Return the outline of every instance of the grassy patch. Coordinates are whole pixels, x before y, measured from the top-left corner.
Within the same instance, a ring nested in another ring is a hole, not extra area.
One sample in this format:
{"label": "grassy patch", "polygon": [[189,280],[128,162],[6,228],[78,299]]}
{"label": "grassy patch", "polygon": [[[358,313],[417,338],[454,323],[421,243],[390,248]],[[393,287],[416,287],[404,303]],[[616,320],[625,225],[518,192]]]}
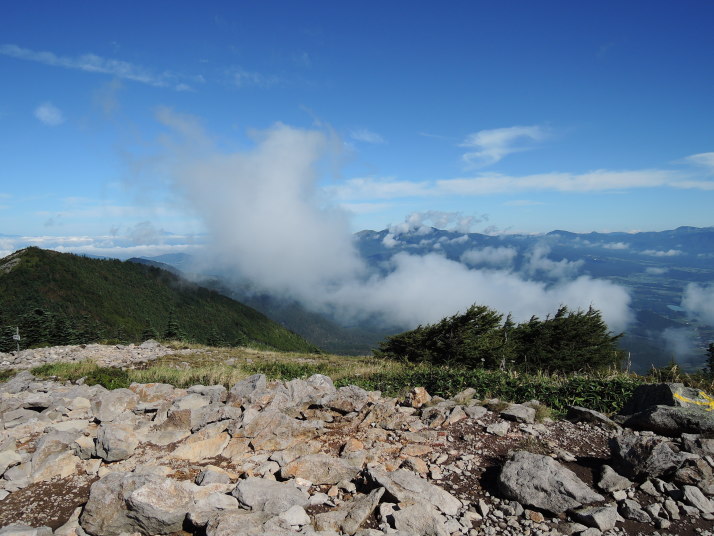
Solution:
{"label": "grassy patch", "polygon": [[76,381],[84,377],[84,383],[88,385],[101,385],[108,389],[127,388],[131,383],[127,371],[121,369],[110,367],[101,367],[91,361],[85,361],[78,363],[57,363],[47,364],[31,369],[32,374],[41,378],[53,378],[62,381]]}
{"label": "grassy patch", "polygon": [[12,369],[8,369],[6,370],[0,370],[0,383],[4,382],[8,380],[13,377],[16,373],[16,371]]}
{"label": "grassy patch", "polygon": [[[614,372],[597,374],[566,375],[560,374],[531,374],[508,371],[460,368],[422,364],[417,365],[369,357],[355,357],[267,351],[254,348],[204,348],[204,351],[188,355],[177,353],[148,363],[141,369],[124,371],[99,367],[94,362],[58,363],[32,369],[34,375],[74,381],[84,377],[87,383],[98,383],[108,388],[127,387],[131,382],[146,383],[166,383],[179,387],[222,384],[228,388],[248,375],[261,373],[272,379],[287,380],[306,377],[318,373],[331,377],[337,387],[353,384],[369,390],[379,390],[386,396],[404,397],[411,388],[422,386],[432,395],[449,398],[469,387],[475,388],[477,399],[496,398],[505,402],[521,403],[537,399],[542,405],[536,408],[538,419],[562,415],[569,405],[578,405],[609,414],[619,411],[639,384],[673,378],[675,376],[640,376]],[[678,372],[676,379],[710,393],[714,391],[711,377],[704,375],[688,375]]]}

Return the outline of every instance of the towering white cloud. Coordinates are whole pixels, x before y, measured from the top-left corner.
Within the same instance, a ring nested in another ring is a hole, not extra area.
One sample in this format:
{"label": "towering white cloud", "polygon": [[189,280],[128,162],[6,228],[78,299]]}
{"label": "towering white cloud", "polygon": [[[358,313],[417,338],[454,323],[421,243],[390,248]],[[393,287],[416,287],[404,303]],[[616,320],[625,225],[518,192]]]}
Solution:
{"label": "towering white cloud", "polygon": [[[326,131],[297,129],[279,123],[256,136],[253,148],[229,153],[218,151],[196,121],[163,109],[159,117],[182,141],[167,144],[167,161],[161,162],[177,192],[204,222],[210,236],[210,261],[232,271],[239,280],[249,280],[255,287],[296,299],[314,310],[330,312],[345,320],[372,320],[399,327],[413,327],[419,323],[434,321],[480,302],[507,314],[510,310],[518,320],[527,320],[532,314],[547,315],[563,303],[573,308],[594,306],[602,310],[612,329],[623,329],[629,318],[629,296],[625,290],[614,284],[585,277],[566,279],[566,268],[557,263],[549,268],[559,274],[556,282],[549,284],[529,280],[508,270],[478,270],[436,254],[420,255],[397,254],[379,273],[367,267],[354,248],[346,214],[337,208],[318,186],[324,164],[340,146]],[[472,222],[452,213],[430,212],[412,215],[405,223],[392,226],[385,245],[396,245],[400,234],[411,233],[428,238],[432,230],[426,223],[444,223],[466,229]]]}

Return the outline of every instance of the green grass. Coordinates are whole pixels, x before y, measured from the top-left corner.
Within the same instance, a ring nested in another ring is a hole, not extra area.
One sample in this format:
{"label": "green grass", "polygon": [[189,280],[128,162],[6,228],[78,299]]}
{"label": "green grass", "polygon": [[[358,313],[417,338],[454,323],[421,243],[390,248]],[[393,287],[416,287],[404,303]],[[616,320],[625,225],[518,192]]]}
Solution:
{"label": "green grass", "polygon": [[74,381],[84,377],[86,383],[98,383],[108,388],[127,387],[131,382],[146,383],[167,383],[179,387],[220,384],[229,387],[251,374],[262,373],[270,379],[285,380],[304,378],[317,373],[330,376],[337,387],[353,384],[369,390],[379,390],[386,396],[403,397],[412,387],[423,386],[430,394],[448,398],[472,386],[478,399],[497,398],[503,401],[520,403],[536,399],[543,404],[538,410],[539,420],[552,415],[562,415],[569,405],[578,405],[606,413],[614,413],[620,410],[637,386],[645,383],[676,380],[708,392],[713,392],[712,378],[704,375],[689,375],[678,371],[658,372],[650,377],[618,372],[573,375],[553,374],[530,374],[507,371],[416,365],[372,358],[266,351],[253,348],[205,348],[203,352],[190,355],[168,355],[140,369],[121,370],[97,366],[92,362],[50,364],[32,369],[33,374],[45,378]]}

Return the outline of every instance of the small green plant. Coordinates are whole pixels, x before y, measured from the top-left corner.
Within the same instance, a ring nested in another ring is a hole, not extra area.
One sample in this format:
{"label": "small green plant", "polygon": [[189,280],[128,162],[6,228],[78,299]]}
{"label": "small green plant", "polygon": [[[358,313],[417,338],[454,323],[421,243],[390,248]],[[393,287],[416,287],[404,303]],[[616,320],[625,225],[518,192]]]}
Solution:
{"label": "small green plant", "polygon": [[530,452],[534,454],[548,455],[550,452],[550,450],[543,440],[530,436],[521,441],[515,446],[513,450],[522,450]]}
{"label": "small green plant", "polygon": [[8,369],[6,370],[0,370],[0,383],[3,382],[7,381],[13,377],[16,373],[16,371],[12,369]]}

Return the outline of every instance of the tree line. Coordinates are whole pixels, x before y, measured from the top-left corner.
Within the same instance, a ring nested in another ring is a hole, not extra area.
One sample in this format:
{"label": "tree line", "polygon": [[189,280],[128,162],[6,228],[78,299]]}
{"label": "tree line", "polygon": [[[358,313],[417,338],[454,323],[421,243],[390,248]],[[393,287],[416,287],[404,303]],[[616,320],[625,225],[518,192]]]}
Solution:
{"label": "tree line", "polygon": [[485,306],[473,304],[466,312],[447,317],[434,324],[424,325],[385,339],[375,352],[375,356],[444,365],[491,369],[512,369],[525,371],[570,372],[620,367],[626,353],[616,345],[622,334],[612,334],[603,320],[600,312],[591,307],[586,311],[572,311],[562,305],[553,316],[543,319],[533,316],[529,321],[516,324],[509,315],[504,319],[503,315]]}
{"label": "tree line", "polygon": [[[0,310],[0,352],[9,352],[17,349],[19,343],[20,349],[48,346],[87,344],[101,342],[123,343],[140,342],[151,339],[190,341],[180,324],[174,311],[170,311],[164,327],[160,332],[147,317],[144,326],[138,339],[125,326],[111,327],[104,325],[87,315],[83,315],[78,318],[70,317],[61,312],[51,312],[39,307],[31,307],[28,311],[14,318],[14,323],[9,315]],[[250,342],[247,337],[241,336],[231,341],[214,327],[208,335],[205,342],[211,346],[235,346],[244,345]],[[17,332],[21,336],[18,342],[14,337]]]}

